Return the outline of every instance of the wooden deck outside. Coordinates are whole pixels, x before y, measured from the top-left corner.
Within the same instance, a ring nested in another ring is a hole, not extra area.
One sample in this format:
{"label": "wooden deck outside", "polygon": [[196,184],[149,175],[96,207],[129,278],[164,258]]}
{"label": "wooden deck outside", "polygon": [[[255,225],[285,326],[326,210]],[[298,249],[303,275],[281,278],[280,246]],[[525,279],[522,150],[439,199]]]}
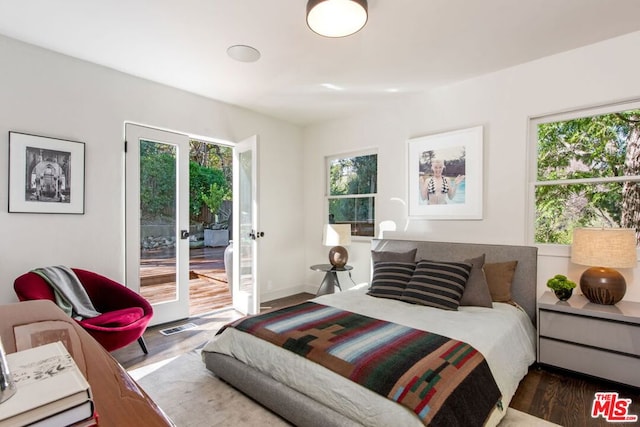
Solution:
{"label": "wooden deck outside", "polygon": [[[189,273],[190,315],[193,316],[231,306],[232,298],[224,268],[223,256],[225,247],[190,248],[190,269]],[[140,275],[141,279],[141,295],[151,302],[152,304],[173,299],[175,294],[175,249],[161,249],[163,250],[144,251],[141,255]]]}

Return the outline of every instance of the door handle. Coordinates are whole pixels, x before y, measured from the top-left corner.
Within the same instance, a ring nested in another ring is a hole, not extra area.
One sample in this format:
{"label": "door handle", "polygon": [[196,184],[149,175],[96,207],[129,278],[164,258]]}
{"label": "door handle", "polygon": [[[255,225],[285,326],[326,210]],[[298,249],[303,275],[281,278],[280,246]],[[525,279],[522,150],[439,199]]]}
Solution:
{"label": "door handle", "polygon": [[180,238],[183,239],[187,239],[189,236],[189,231],[187,230],[181,230]]}
{"label": "door handle", "polygon": [[264,232],[256,232],[255,230],[251,230],[250,234],[249,232],[249,237],[253,240],[255,240],[261,237],[264,237]]}

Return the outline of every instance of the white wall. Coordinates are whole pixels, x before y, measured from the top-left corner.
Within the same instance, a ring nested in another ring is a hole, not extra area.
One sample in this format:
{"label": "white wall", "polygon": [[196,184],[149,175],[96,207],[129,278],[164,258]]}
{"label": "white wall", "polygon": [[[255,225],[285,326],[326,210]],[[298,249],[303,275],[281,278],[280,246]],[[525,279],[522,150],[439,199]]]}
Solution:
{"label": "white wall", "polygon": [[[325,214],[324,187],[324,156],[376,147],[379,155],[379,193],[376,218],[395,222],[400,235],[435,240],[527,244],[527,129],[529,117],[587,106],[640,97],[639,58],[631,54],[640,44],[640,33],[633,34],[544,59],[398,101],[364,115],[300,129],[295,126],[251,112],[1,37],[0,102],[0,168],[7,172],[7,134],[11,130],[86,142],[86,213],[82,215],[8,214],[7,175],[0,177],[0,260],[0,303],[16,301],[12,288],[14,277],[42,265],[63,264],[91,269],[119,280],[124,280],[124,224],[123,205],[124,185],[123,122],[127,120],[236,142],[253,134],[260,134],[261,229],[267,234],[261,241],[262,300],[266,300],[298,292],[304,284],[307,290],[315,291],[323,275],[309,270],[309,265],[325,262],[328,250],[320,244]],[[480,221],[440,221],[408,220],[406,204],[406,142],[409,138],[479,125],[484,125],[484,219]],[[576,280],[581,270],[569,263],[567,257],[539,256],[539,291],[543,291],[546,278],[566,271]],[[349,249],[354,281],[365,282],[369,275],[369,241],[354,242]],[[630,283],[626,299],[640,301],[640,284],[632,283],[637,271],[623,271]],[[284,162],[291,167],[278,167]]]}
{"label": "white wall", "polygon": [[[301,209],[302,183],[299,178],[302,161],[301,131],[299,127],[252,112],[130,76],[0,36],[0,146],[0,169],[6,173],[0,177],[0,281],[0,303],[17,301],[12,288],[15,277],[36,267],[61,264],[90,269],[120,281],[124,281],[124,167],[123,134],[124,120],[231,141],[239,141],[254,134],[259,135],[260,224],[266,238],[260,240],[261,254],[262,299],[266,300],[295,292],[304,280]],[[8,133],[11,130],[86,142],[86,186],[84,215],[21,214],[7,212]]]}
{"label": "white wall", "polygon": [[[371,147],[378,147],[378,195],[376,216],[378,221],[389,220],[397,224],[398,235],[432,240],[513,244],[530,244],[527,234],[527,200],[528,128],[529,118],[549,113],[640,97],[639,56],[630,54],[640,46],[640,32],[529,63],[402,100],[361,116],[305,128],[305,195],[306,265],[325,261],[327,249],[321,246],[320,239],[325,210],[324,191],[324,156]],[[480,221],[433,221],[408,219],[406,203],[407,197],[406,140],[410,138],[478,125],[484,125],[484,216]],[[546,280],[555,274],[566,273],[577,280],[582,270],[569,263],[567,256],[546,256],[542,250],[539,259],[538,292],[544,291]],[[369,242],[354,242],[350,248],[350,264],[354,265],[353,275],[357,282],[367,281],[370,269]],[[623,270],[629,284],[625,299],[640,301],[640,283],[633,283],[633,276],[640,277],[636,271]],[[315,273],[306,272],[309,285],[321,280]]]}

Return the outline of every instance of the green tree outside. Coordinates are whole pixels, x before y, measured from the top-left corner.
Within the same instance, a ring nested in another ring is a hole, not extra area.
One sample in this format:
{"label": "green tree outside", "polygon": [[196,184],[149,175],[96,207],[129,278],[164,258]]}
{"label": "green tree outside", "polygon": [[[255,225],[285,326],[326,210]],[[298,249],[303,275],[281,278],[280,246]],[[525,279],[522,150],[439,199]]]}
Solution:
{"label": "green tree outside", "polygon": [[[329,221],[339,223],[372,223],[375,218],[374,198],[370,195],[377,193],[377,154],[341,158],[331,162],[329,169],[329,191],[330,195],[329,204]],[[352,197],[330,197],[332,196],[354,196]],[[357,229],[353,232],[358,233]]]}
{"label": "green tree outside", "polygon": [[[228,147],[194,140],[190,142],[189,182],[190,194],[189,210],[192,223],[201,220],[204,208],[208,207],[211,213],[215,215],[224,201],[231,199],[232,149]],[[141,211],[145,220],[149,220],[160,217],[175,217],[176,152],[174,147],[168,144],[160,144],[149,141],[142,141],[140,147],[141,199]]]}
{"label": "green tree outside", "polygon": [[140,171],[141,177],[140,196],[141,210],[144,221],[163,216],[174,218],[176,205],[175,194],[176,171],[175,158],[175,148],[169,145],[146,141],[141,141],[140,150]]}
{"label": "green tree outside", "polygon": [[[578,227],[607,227],[640,228],[640,187],[637,180],[640,175],[640,109],[538,125],[537,185],[535,193],[536,207],[535,241],[539,243],[570,244],[573,228]],[[565,182],[543,185],[545,181],[560,181]],[[627,180],[622,177],[636,177]]]}

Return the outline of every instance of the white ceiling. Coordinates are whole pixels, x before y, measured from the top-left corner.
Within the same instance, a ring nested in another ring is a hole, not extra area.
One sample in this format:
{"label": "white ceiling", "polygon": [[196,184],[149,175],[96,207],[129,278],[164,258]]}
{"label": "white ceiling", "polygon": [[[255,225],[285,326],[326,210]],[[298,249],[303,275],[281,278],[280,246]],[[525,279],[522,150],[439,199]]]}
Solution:
{"label": "white ceiling", "polygon": [[[369,0],[369,20],[364,29],[355,35],[339,39],[323,38],[310,31],[305,22],[306,0],[0,0],[0,34],[141,77],[246,108],[302,125],[351,114],[378,102],[448,84],[627,33],[640,30],[640,0]],[[261,52],[261,59],[254,63],[237,62],[227,56],[226,49],[233,44],[251,45]]]}

